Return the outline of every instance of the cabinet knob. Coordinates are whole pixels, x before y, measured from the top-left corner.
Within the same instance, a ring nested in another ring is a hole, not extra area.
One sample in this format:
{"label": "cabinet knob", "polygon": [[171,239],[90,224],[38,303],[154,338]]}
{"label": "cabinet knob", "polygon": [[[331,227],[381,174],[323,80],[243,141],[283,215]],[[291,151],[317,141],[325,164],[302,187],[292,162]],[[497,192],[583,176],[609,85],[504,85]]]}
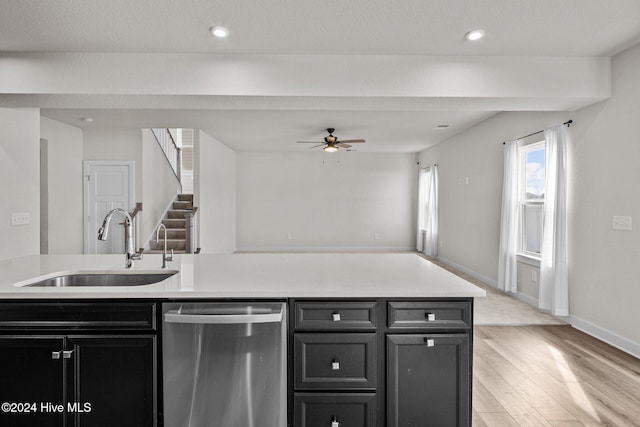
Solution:
{"label": "cabinet knob", "polygon": [[431,347],[435,346],[435,342],[434,339],[425,337],[424,340],[424,341],[427,346],[427,347]]}
{"label": "cabinet knob", "polygon": [[340,368],[340,366],[339,361],[338,361],[334,359],[331,363],[332,370],[339,370]]}
{"label": "cabinet knob", "polygon": [[341,318],[340,313],[336,313],[338,312],[332,314],[332,320],[335,322],[337,322],[341,320]]}
{"label": "cabinet knob", "polygon": [[436,316],[435,313],[432,313],[426,312],[425,315],[426,320],[429,321],[434,321],[436,320]]}
{"label": "cabinet knob", "polygon": [[332,418],[330,427],[339,427],[340,424],[335,416],[332,417]]}
{"label": "cabinet knob", "polygon": [[51,354],[51,358],[55,360],[57,360],[61,358],[61,351],[53,351]]}

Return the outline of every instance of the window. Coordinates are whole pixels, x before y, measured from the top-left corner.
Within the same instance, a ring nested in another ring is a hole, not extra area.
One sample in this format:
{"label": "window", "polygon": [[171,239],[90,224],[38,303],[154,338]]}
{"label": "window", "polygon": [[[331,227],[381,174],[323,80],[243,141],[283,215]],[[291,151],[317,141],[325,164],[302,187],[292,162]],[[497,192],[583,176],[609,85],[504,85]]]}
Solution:
{"label": "window", "polygon": [[519,194],[520,216],[520,233],[519,252],[524,255],[539,259],[542,242],[545,188],[545,148],[544,141],[521,147],[519,151]]}

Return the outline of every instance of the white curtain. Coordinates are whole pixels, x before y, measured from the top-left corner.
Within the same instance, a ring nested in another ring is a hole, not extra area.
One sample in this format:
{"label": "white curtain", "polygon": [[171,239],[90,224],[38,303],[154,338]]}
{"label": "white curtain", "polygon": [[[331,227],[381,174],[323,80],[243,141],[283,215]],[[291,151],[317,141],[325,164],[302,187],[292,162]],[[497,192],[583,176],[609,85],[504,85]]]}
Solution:
{"label": "white curtain", "polygon": [[418,185],[418,216],[417,227],[416,246],[416,250],[420,252],[424,251],[423,230],[426,226],[426,204],[427,200],[426,193],[426,189],[428,184],[427,177],[429,169],[425,168],[419,170]]}
{"label": "white curtain", "polygon": [[567,131],[565,126],[561,124],[545,130],[545,195],[543,237],[541,252],[540,281],[539,292],[539,308],[551,311],[554,315],[567,316],[569,312],[567,253],[566,184],[566,173]]}
{"label": "white curtain", "polygon": [[518,202],[518,145],[516,141],[505,142],[504,157],[504,170],[502,200],[501,217],[499,252],[499,261],[498,284],[500,289],[506,292],[517,292],[517,271],[516,252],[518,248],[519,215]]}
{"label": "white curtain", "polygon": [[428,184],[426,222],[427,223],[425,248],[424,253],[435,258],[438,254],[438,172],[437,165],[434,165],[430,168],[432,172],[427,175],[429,180]]}
{"label": "white curtain", "polygon": [[433,165],[432,167],[420,169],[418,191],[419,191],[418,202],[418,220],[416,244],[416,248],[427,255],[437,257],[438,229],[438,205],[437,182],[437,166]]}

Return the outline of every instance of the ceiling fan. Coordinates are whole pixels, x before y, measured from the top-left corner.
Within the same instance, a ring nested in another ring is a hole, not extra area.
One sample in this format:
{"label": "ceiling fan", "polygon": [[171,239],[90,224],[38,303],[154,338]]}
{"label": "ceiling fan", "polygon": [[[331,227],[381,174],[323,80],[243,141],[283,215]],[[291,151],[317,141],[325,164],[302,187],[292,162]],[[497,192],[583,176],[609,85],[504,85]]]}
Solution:
{"label": "ceiling fan", "polygon": [[[311,149],[319,147],[324,146],[323,150],[330,153],[338,151],[339,147],[347,149],[351,148],[350,144],[355,143],[363,143],[367,142],[363,139],[359,139],[345,140],[341,141],[336,137],[332,133],[336,130],[333,128],[327,128],[328,136],[324,137],[324,143],[321,143],[312,147],[310,147]],[[298,141],[298,143],[317,143],[317,141],[312,142],[310,141]]]}

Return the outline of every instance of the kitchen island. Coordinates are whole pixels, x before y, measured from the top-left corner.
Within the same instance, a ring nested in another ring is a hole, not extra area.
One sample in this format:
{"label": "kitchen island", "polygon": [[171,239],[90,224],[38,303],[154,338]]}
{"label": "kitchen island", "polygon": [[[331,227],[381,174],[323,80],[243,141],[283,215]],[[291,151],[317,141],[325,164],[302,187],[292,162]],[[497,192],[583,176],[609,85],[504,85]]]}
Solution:
{"label": "kitchen island", "polygon": [[[124,255],[58,255],[30,256],[0,261],[0,341],[4,379],[22,373],[15,365],[27,365],[31,349],[44,348],[55,359],[58,342],[66,346],[57,356],[73,361],[77,375],[64,383],[78,384],[101,377],[100,351],[112,348],[111,356],[126,354],[132,357],[110,365],[110,386],[122,368],[124,384],[105,392],[104,384],[84,386],[83,390],[100,389],[101,395],[116,397],[125,391],[140,390],[126,402],[135,402],[124,421],[117,423],[150,426],[163,425],[162,402],[162,370],[158,367],[161,316],[159,306],[165,302],[277,300],[286,302],[289,308],[288,335],[289,373],[288,378],[288,425],[300,427],[330,426],[389,427],[412,425],[467,426],[471,423],[471,378],[473,338],[473,298],[484,296],[486,292],[415,254],[377,254],[307,253],[283,254],[182,255],[168,265],[178,273],[158,283],[140,286],[26,287],[32,281],[63,274],[123,270]],[[141,272],[160,269],[161,257],[147,254],[132,270]],[[68,311],[77,319],[90,318],[90,322],[53,327],[50,320]],[[17,398],[4,381],[2,399]],[[72,414],[64,422],[50,425],[75,425],[73,420],[86,415]],[[80,362],[80,354],[87,358],[96,349],[96,361]],[[125,312],[134,327],[115,318]],[[95,412],[111,401],[94,402]],[[49,400],[62,399],[63,391],[56,391]],[[95,368],[96,374],[82,378],[82,373]],[[80,388],[70,391],[80,401]],[[23,416],[20,420],[33,423],[36,419]],[[48,414],[37,425],[47,425]],[[100,330],[103,320],[111,329]],[[30,387],[42,389],[41,380]],[[22,393],[29,393],[29,385],[23,385]],[[33,365],[43,370],[41,360]]]}
{"label": "kitchen island", "polygon": [[[45,277],[66,272],[124,270],[124,255],[35,255],[0,261],[0,299],[27,298],[278,298],[301,297],[316,298],[386,297],[485,297],[485,291],[413,253],[383,254],[306,253],[299,254],[175,255],[176,260],[168,264],[168,268],[180,271],[176,275],[156,284],[126,287],[85,287],[53,288],[23,287],[39,275]],[[161,255],[149,254],[136,263],[132,271],[158,269],[161,265]]]}

